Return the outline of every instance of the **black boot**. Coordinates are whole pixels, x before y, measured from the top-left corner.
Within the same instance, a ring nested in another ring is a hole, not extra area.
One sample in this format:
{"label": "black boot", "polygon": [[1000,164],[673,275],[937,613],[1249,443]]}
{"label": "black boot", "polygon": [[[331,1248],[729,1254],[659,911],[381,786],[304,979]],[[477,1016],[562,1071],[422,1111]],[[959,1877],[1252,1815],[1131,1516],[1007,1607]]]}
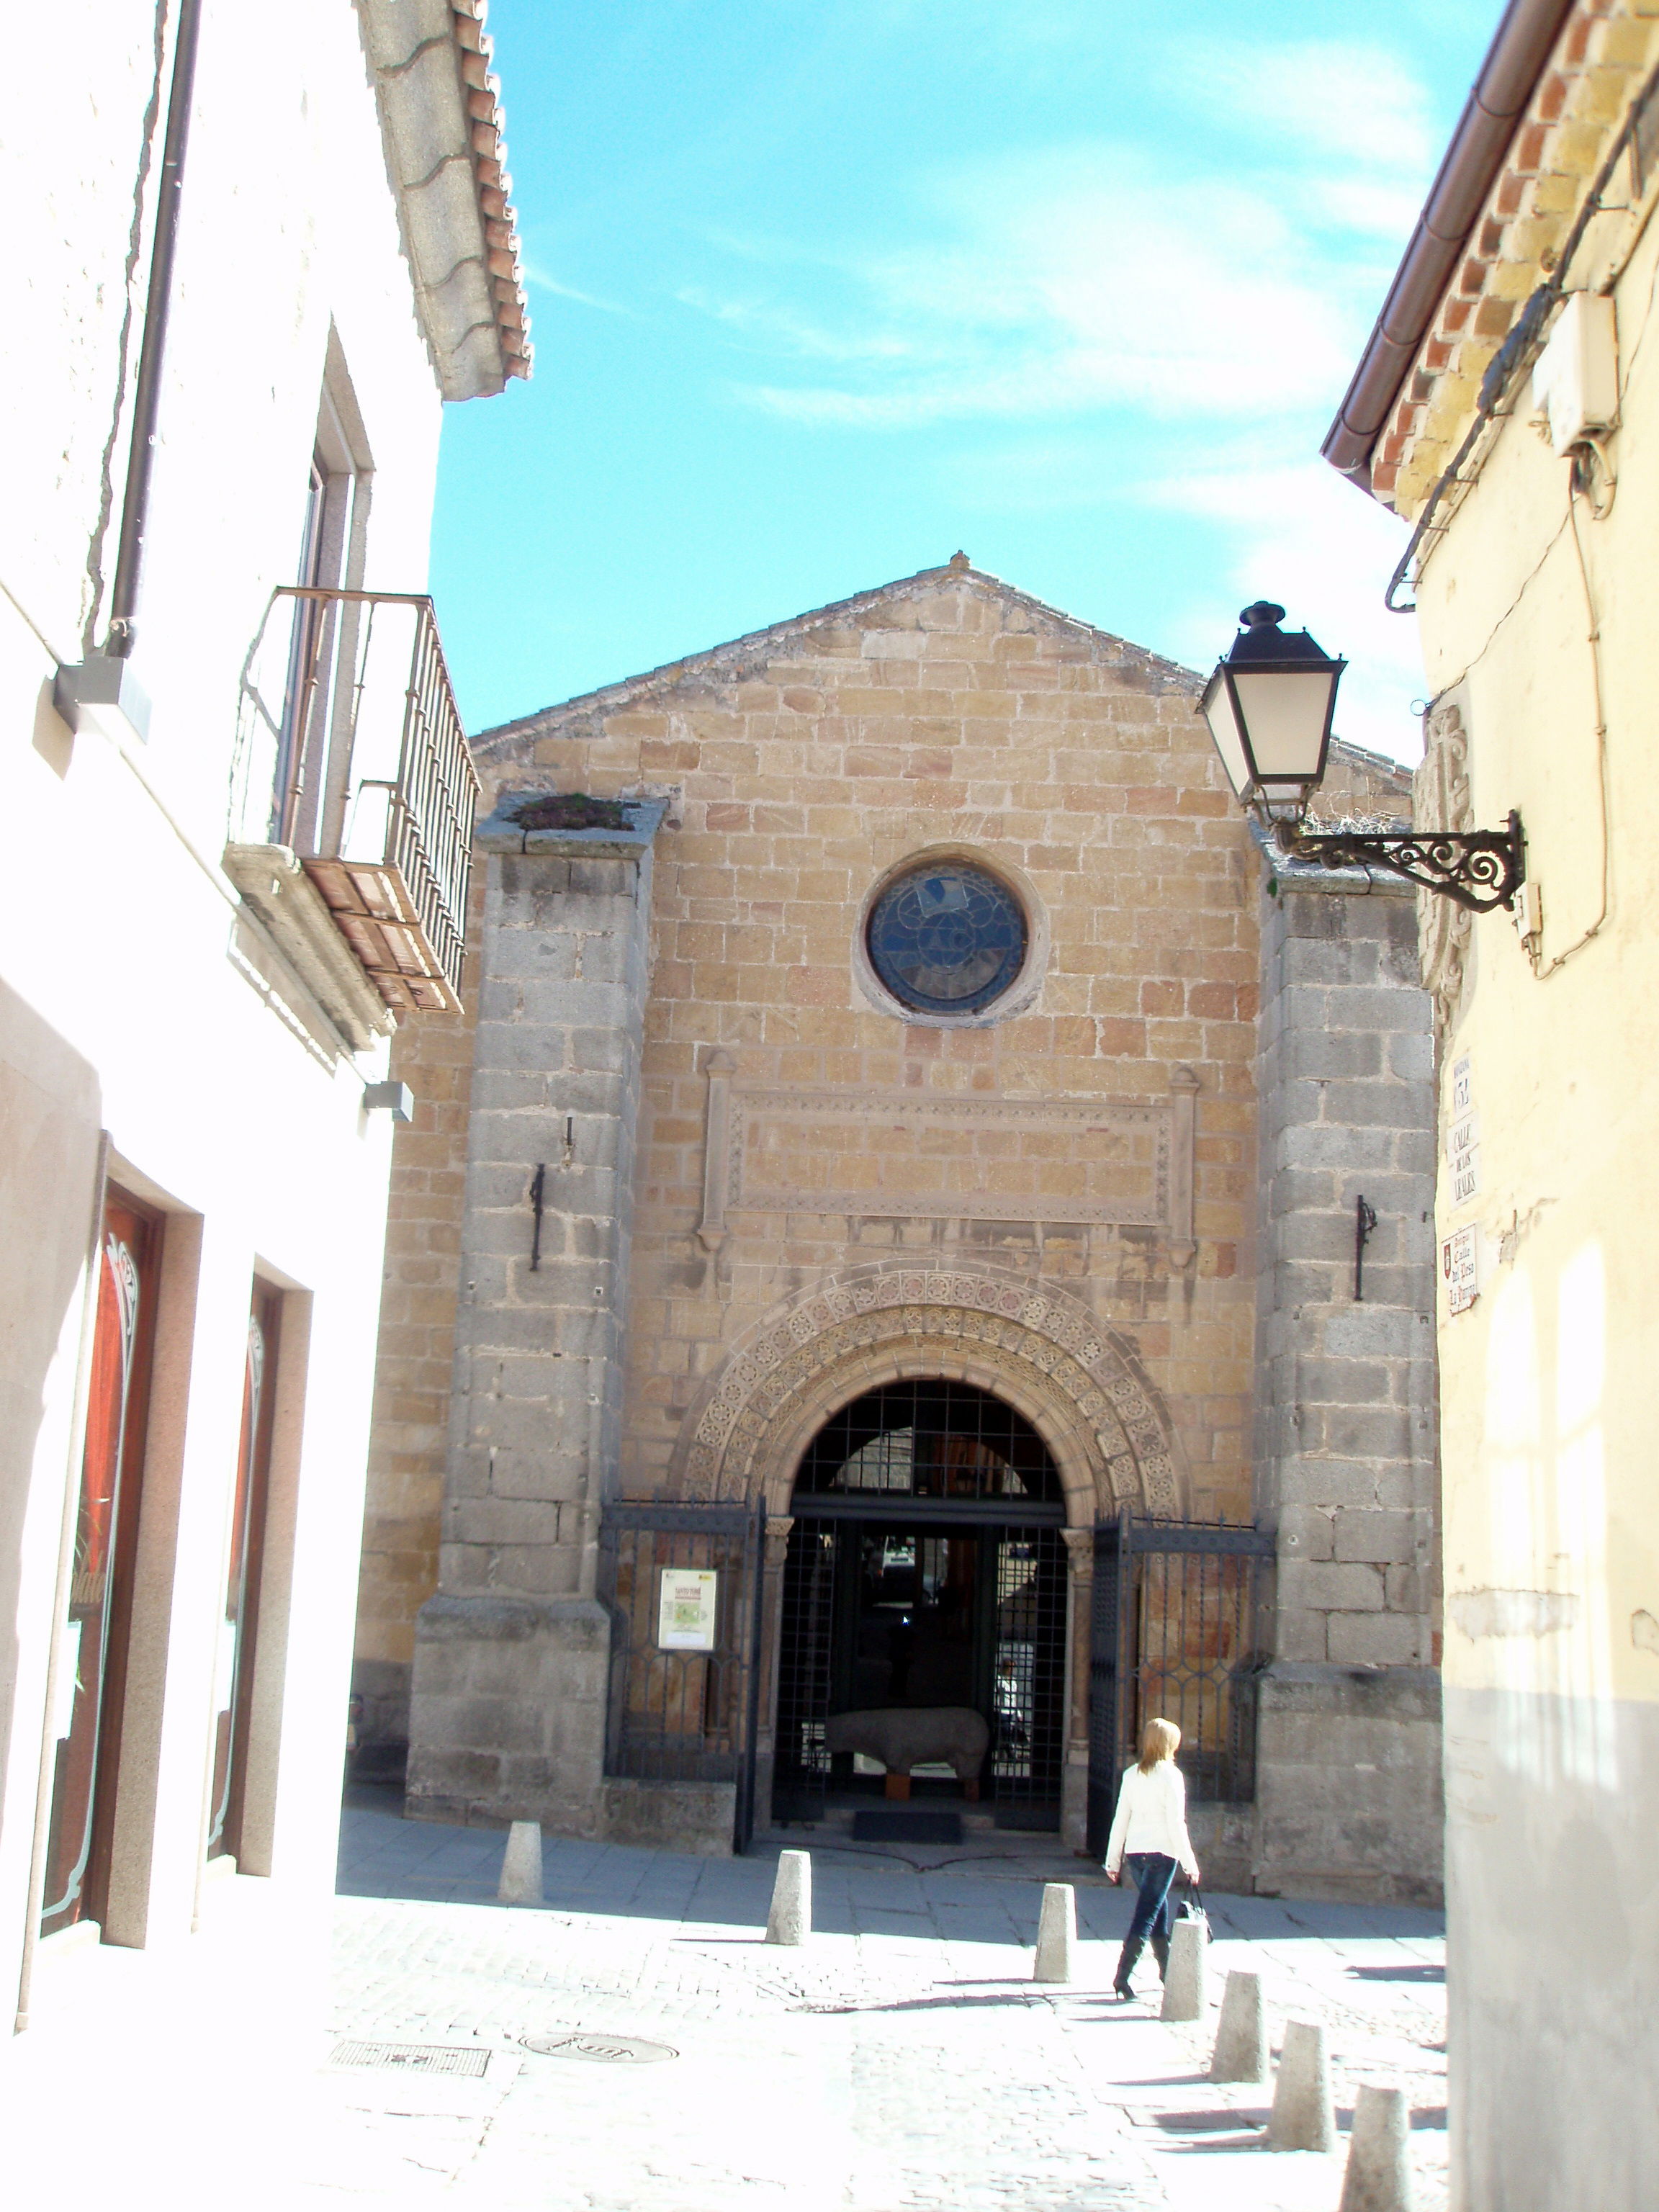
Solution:
{"label": "black boot", "polygon": [[1151,1940],[1151,1948],[1158,1967],[1161,1981],[1166,1982],[1171,1940],[1167,1936],[1153,1936]]}
{"label": "black boot", "polygon": [[1114,1982],[1114,1992],[1121,2001],[1130,2001],[1133,1996],[1131,1976],[1145,1947],[1140,1940],[1131,1939],[1125,1941],[1121,1952]]}

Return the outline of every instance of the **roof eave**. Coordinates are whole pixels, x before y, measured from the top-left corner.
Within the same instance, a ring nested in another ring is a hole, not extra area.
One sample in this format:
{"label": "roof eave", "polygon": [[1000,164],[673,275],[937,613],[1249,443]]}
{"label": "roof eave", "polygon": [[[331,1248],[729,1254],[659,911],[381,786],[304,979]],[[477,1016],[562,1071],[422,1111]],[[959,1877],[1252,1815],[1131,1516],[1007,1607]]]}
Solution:
{"label": "roof eave", "polygon": [[1494,185],[1544,67],[1573,5],[1573,0],[1510,0],[1384,304],[1322,451],[1327,461],[1370,494],[1374,449]]}
{"label": "roof eave", "polygon": [[487,0],[357,0],[380,116],[383,141],[419,316],[446,401],[497,394],[511,378],[530,375],[532,356],[498,86],[488,69],[492,47],[483,25]]}

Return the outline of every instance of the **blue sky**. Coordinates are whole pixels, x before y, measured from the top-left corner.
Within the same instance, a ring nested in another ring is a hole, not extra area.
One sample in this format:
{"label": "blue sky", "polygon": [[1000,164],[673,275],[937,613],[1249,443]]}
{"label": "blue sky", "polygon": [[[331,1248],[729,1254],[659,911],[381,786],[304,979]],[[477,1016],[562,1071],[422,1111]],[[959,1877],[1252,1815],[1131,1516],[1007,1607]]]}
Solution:
{"label": "blue sky", "polygon": [[447,412],[432,576],[467,726],[481,728],[947,559],[955,551],[1071,613],[1196,666],[1214,660],[1244,599],[1269,593],[1351,662],[1339,733],[1411,758],[1422,681],[1413,623],[1381,610],[1402,528],[1322,465],[1317,451],[1498,17],[1499,0],[1381,0],[1368,9],[1285,0],[1271,15],[1240,4],[1128,5],[1109,0],[495,0],[491,10],[535,327],[534,381]]}

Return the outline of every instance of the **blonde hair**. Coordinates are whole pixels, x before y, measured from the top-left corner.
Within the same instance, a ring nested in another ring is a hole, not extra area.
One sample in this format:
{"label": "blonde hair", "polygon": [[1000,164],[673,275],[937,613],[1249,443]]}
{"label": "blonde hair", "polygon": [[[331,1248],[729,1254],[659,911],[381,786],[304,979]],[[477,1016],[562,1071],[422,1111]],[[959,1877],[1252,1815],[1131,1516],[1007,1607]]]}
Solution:
{"label": "blonde hair", "polygon": [[1161,1717],[1148,1722],[1143,1733],[1139,1765],[1140,1772],[1149,1773],[1163,1760],[1172,1759],[1182,1740],[1182,1731],[1177,1725]]}

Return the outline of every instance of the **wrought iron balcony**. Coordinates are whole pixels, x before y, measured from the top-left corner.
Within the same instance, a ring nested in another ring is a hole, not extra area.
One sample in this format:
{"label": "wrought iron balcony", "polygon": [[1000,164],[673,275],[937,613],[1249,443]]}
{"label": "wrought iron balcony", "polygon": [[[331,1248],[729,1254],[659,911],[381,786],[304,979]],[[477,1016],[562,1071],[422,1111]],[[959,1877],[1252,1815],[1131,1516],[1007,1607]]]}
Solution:
{"label": "wrought iron balcony", "polygon": [[409,1011],[458,1011],[473,825],[479,787],[449,680],[430,600],[426,596],[294,586],[280,591],[245,668],[226,868],[356,1045]]}

